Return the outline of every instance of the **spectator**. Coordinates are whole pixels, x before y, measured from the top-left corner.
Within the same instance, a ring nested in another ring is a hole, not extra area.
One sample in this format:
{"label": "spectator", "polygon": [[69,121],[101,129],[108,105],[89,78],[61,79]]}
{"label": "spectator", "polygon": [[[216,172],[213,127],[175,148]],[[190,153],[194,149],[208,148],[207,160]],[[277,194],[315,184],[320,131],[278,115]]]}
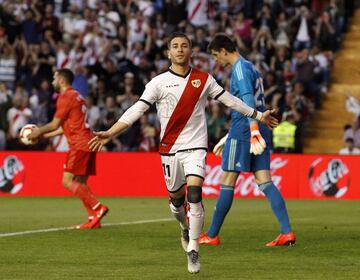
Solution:
{"label": "spectator", "polygon": [[212,149],[216,144],[218,140],[219,139],[224,136],[226,120],[219,104],[217,103],[212,103],[210,107],[210,112],[207,116],[208,130],[209,148]]}
{"label": "spectator", "polygon": [[312,19],[311,14],[308,8],[304,5],[297,9],[296,8],[296,13],[295,17],[291,20],[293,23],[295,32],[295,36],[294,47],[296,51],[304,49],[302,48],[307,48],[307,49],[311,48],[312,44],[312,42],[311,38],[314,38],[314,33],[313,29],[314,23]]}
{"label": "spectator", "polygon": [[[352,11],[351,1],[294,1],[257,1],[245,0],[239,1],[175,0],[153,1],[147,0],[131,1],[60,1],[54,1],[0,1],[0,81],[13,91],[16,84],[23,84],[25,92],[30,93],[30,101],[33,112],[33,121],[42,122],[53,115],[57,93],[52,93],[50,82],[55,68],[72,68],[78,75],[74,85],[86,96],[87,92],[94,102],[91,108],[96,108],[102,112],[100,118],[94,117],[94,127],[106,121],[107,113],[119,114],[137,99],[142,92],[145,84],[157,73],[168,70],[169,64],[166,48],[168,34],[175,30],[184,30],[193,41],[193,66],[211,72],[224,87],[229,88],[229,69],[216,65],[206,52],[207,41],[218,32],[231,33],[243,56],[253,61],[263,74],[267,106],[278,107],[280,111],[293,113],[300,133],[313,111],[313,102],[318,108],[321,103],[321,92],[325,92],[330,79],[330,71],[333,57]],[[140,124],[119,139],[121,146],[114,145],[114,150],[138,150],[142,140]],[[111,112],[107,112],[108,95],[116,100]],[[147,120],[152,126],[157,127],[151,116],[156,109],[152,108]],[[227,119],[229,111],[220,111],[219,119]],[[4,102],[1,109],[6,116],[9,109]],[[4,71],[11,79],[2,79]],[[6,137],[9,138],[9,131],[5,128]],[[7,93],[5,101],[11,97]],[[215,110],[210,104],[209,110]]]}
{"label": "spectator", "polygon": [[337,48],[337,43],[335,33],[335,28],[332,22],[331,21],[330,14],[326,11],[324,11],[322,15],[318,20],[316,28],[316,33],[317,43],[320,47],[321,49],[335,51]]}
{"label": "spectator", "polygon": [[41,19],[41,16],[34,5],[32,5],[32,9],[28,9],[25,14],[25,18],[26,18],[22,23],[22,32],[24,35],[25,40],[28,45],[35,44],[39,44],[40,42],[41,35],[39,31],[39,23]]}
{"label": "spectator", "polygon": [[13,89],[15,84],[16,74],[16,56],[14,48],[12,45],[3,40],[0,43],[0,82],[6,83],[7,87],[11,89]]}
{"label": "spectator", "polygon": [[12,150],[19,148],[18,137],[19,132],[22,127],[27,124],[32,117],[32,111],[28,107],[28,98],[24,95],[19,92],[13,95],[13,107],[8,110],[7,115],[7,120],[9,125],[8,146],[9,149]]}
{"label": "spectator", "polygon": [[140,138],[141,138],[139,146],[139,151],[148,152],[154,152],[158,150],[158,144],[157,146],[158,141],[159,131],[157,131],[155,127],[149,122],[148,117],[147,115],[143,115],[140,119]]}
{"label": "spectator", "polygon": [[0,83],[0,150],[4,150],[6,147],[6,133],[8,130],[9,123],[7,120],[7,114],[8,110],[12,107],[12,103],[11,98],[12,94],[10,90],[8,90],[6,84],[4,83]]}
{"label": "spectator", "polygon": [[190,24],[196,27],[203,27],[205,28],[208,23],[208,18],[207,14],[208,8],[208,0],[199,1],[197,0],[188,0],[187,3],[187,9],[186,7],[187,13],[187,18]]}
{"label": "spectator", "polygon": [[87,114],[86,118],[87,117],[86,121],[89,125],[91,129],[91,130],[96,131],[100,129],[100,124],[101,120],[100,115],[100,111],[99,107],[95,105],[93,96],[90,95],[86,98]]}
{"label": "spectator", "polygon": [[348,138],[346,139],[345,140],[345,147],[340,150],[339,153],[341,155],[360,155],[360,149],[354,146],[354,139],[352,138]]}
{"label": "spectator", "polygon": [[297,132],[297,127],[295,124],[295,117],[292,111],[284,114],[283,120],[277,127],[273,129],[273,144],[274,152],[283,153],[290,153],[299,152],[300,149],[298,141],[300,138]]}

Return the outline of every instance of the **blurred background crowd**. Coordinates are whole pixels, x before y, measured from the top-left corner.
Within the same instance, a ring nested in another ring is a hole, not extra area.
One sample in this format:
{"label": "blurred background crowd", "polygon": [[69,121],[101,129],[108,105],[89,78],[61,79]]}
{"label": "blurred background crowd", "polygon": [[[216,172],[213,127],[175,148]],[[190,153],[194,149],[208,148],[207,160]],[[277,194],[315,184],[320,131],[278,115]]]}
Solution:
{"label": "blurred background crowd", "polygon": [[[266,106],[278,109],[281,124],[273,133],[273,149],[280,152],[302,152],[301,136],[306,129],[306,125],[315,110],[321,107],[321,102],[331,78],[331,67],[353,9],[353,1],[343,0],[221,0],[115,0],[109,1],[87,0],[55,0],[51,1],[29,0],[0,1],[0,150],[29,149],[19,144],[17,137],[20,128],[27,123],[44,124],[52,119],[58,94],[53,91],[51,84],[53,72],[59,68],[71,68],[76,76],[73,86],[86,98],[88,109],[87,121],[92,130],[104,130],[110,127],[124,111],[137,101],[148,80],[169,67],[166,51],[167,47],[167,34],[177,30],[183,31],[192,39],[193,47],[192,66],[213,74],[221,85],[228,89],[230,69],[217,66],[205,48],[216,32],[225,32],[235,40],[242,55],[255,63],[263,77]],[[156,117],[156,108],[152,109],[124,134],[113,139],[105,148],[109,151],[156,151],[159,134],[159,124]],[[210,149],[228,131],[230,111],[214,100],[209,100],[207,108],[209,141]],[[49,141],[42,141],[32,149],[67,151],[66,139],[60,136]]]}

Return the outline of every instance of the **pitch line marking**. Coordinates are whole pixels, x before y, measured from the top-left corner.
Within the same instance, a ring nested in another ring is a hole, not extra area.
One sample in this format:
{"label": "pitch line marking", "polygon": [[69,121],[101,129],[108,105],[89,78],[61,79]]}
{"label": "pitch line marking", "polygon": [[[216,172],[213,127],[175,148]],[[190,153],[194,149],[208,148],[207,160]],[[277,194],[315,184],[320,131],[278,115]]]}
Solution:
{"label": "pitch line marking", "polygon": [[[35,230],[29,230],[20,232],[0,233],[0,238],[27,235],[39,233],[54,232],[70,230],[74,230],[74,228],[72,227],[60,227],[56,228],[41,229]],[[174,219],[172,218],[164,218],[160,219],[140,220],[136,221],[124,222],[106,223],[102,224],[102,227],[118,226],[123,225],[130,225],[145,224],[150,223],[163,222],[174,221]]]}

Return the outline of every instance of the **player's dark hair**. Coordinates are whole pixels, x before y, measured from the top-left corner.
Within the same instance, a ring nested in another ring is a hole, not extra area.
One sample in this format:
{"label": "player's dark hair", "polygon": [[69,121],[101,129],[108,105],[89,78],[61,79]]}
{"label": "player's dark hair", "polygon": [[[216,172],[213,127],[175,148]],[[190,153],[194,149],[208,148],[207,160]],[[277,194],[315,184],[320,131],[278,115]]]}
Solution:
{"label": "player's dark hair", "polygon": [[71,70],[66,68],[61,68],[63,69],[58,69],[56,72],[65,79],[68,84],[70,85],[72,84],[74,79],[74,75],[72,71]]}
{"label": "player's dark hair", "polygon": [[227,35],[222,33],[217,33],[219,34],[216,34],[212,41],[209,44],[207,50],[208,48],[208,52],[215,51],[220,52],[220,51],[222,48],[231,53],[236,52],[236,45],[234,41],[228,36]]}
{"label": "player's dark hair", "polygon": [[190,39],[186,34],[182,32],[177,31],[175,32],[174,32],[169,35],[167,43],[168,49],[170,49],[171,43],[172,40],[176,38],[184,38],[188,41],[190,48],[192,45],[192,43]]}

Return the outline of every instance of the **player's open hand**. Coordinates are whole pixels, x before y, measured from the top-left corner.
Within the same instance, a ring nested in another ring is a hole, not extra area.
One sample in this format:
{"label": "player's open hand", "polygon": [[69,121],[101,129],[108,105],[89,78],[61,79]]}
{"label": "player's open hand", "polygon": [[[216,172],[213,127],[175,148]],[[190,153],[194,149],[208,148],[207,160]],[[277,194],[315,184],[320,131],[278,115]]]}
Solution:
{"label": "player's open hand", "polygon": [[226,140],[227,140],[228,134],[227,134],[222,138],[221,138],[219,142],[214,146],[213,151],[215,155],[221,157],[222,155],[222,154]]}
{"label": "player's open hand", "polygon": [[41,135],[40,130],[38,127],[34,126],[32,129],[30,134],[26,136],[28,137],[27,138],[31,141],[35,141],[34,142],[38,140],[40,136]]}
{"label": "player's open hand", "polygon": [[89,145],[89,149],[92,151],[101,151],[104,145],[108,143],[110,140],[111,135],[106,131],[101,131],[97,132],[93,132],[96,136],[91,139],[88,143]]}
{"label": "player's open hand", "polygon": [[253,122],[250,127],[251,132],[250,143],[250,153],[254,154],[255,155],[259,155],[263,153],[266,147],[266,143],[262,136],[261,136],[257,122]]}
{"label": "player's open hand", "polygon": [[260,121],[263,123],[271,130],[279,124],[278,119],[275,117],[276,111],[275,109],[271,109],[273,110],[268,110],[262,113],[262,117]]}

